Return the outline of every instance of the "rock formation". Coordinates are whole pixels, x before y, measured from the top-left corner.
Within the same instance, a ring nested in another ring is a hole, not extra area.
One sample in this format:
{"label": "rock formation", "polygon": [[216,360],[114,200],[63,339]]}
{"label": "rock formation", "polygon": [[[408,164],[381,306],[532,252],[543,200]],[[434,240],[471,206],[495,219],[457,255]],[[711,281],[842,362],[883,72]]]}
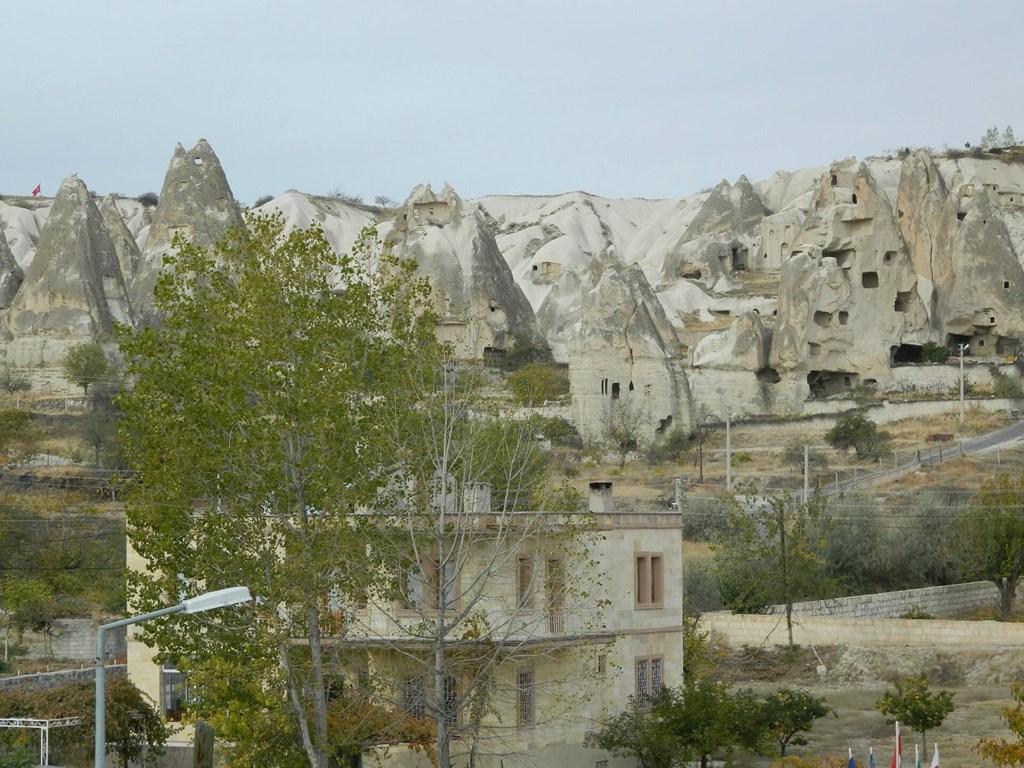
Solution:
{"label": "rock formation", "polygon": [[109,195],[100,200],[99,209],[107,228],[115,249],[125,285],[130,287],[138,272],[141,259],[141,253],[134,238],[128,229],[113,197]]}
{"label": "rock formation", "polygon": [[0,310],[4,310],[10,307],[24,279],[24,274],[8,245],[7,241],[2,229],[0,229]]}
{"label": "rock formation", "polygon": [[131,284],[131,299],[141,322],[153,322],[152,294],[165,254],[170,250],[175,236],[180,235],[201,246],[213,246],[231,227],[241,227],[244,221],[219,160],[205,139],[200,139],[192,149],[187,151],[179,144],[175,149],[166,174],[143,252],[139,270]]}
{"label": "rock formation", "polygon": [[7,327],[13,338],[7,345],[7,360],[16,366],[28,369],[59,368],[60,359],[68,347],[86,341],[112,342],[113,322],[132,324],[133,317],[114,244],[103,218],[85,184],[73,175],[62,183],[41,233],[37,250],[6,318]]}
{"label": "rock formation", "polygon": [[607,253],[596,259],[591,275],[581,278],[580,324],[568,342],[569,372],[574,415],[579,432],[593,439],[602,439],[616,400],[627,400],[637,404],[637,411],[645,424],[642,442],[648,443],[673,430],[689,431],[691,423],[691,400],[678,337],[639,266],[626,266]]}
{"label": "rock formation", "polygon": [[387,240],[397,256],[416,259],[419,273],[428,279],[433,290],[433,298],[442,320],[439,336],[454,344],[460,357],[498,361],[518,347],[544,347],[532,308],[511,273],[482,214],[478,211],[466,211],[461,200],[450,186],[446,185],[438,197],[428,185],[415,188],[400,210]]}

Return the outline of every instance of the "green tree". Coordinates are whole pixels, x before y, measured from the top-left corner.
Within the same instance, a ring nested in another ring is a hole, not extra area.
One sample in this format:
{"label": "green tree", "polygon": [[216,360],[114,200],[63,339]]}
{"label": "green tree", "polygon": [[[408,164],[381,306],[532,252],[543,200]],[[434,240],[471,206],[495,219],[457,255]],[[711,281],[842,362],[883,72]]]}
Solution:
{"label": "green tree", "polygon": [[568,394],[569,388],[567,375],[564,369],[541,363],[531,362],[507,375],[507,383],[519,405],[531,407],[549,401],[561,400]]}
{"label": "green tree", "polygon": [[1002,718],[1008,729],[1016,736],[1016,741],[1011,742],[1004,738],[995,739],[981,738],[975,748],[985,759],[990,760],[999,766],[1015,766],[1024,764],[1024,684],[1014,683],[1012,687],[1012,695],[1016,703],[1013,707],[1007,707],[1002,710]]}
{"label": "green tree", "polygon": [[1005,474],[1000,475],[986,488],[974,496],[959,520],[958,535],[952,540],[958,572],[966,579],[984,579],[992,582],[998,590],[1000,610],[1004,618],[1009,617],[1014,605],[1017,587],[1024,570],[1024,471],[1015,480]]}
{"label": "green tree", "polygon": [[[805,444],[797,442],[786,446],[783,458],[786,464],[802,473],[805,463]],[[828,464],[827,459],[823,453],[812,448],[807,450],[807,462],[811,470],[819,469],[820,470],[827,468]]]}
{"label": "green tree", "polygon": [[846,452],[853,448],[858,458],[877,458],[888,451],[891,441],[891,435],[887,432],[878,429],[876,424],[858,411],[840,416],[834,425],[825,435],[825,441],[835,449]]}
{"label": "green tree", "polygon": [[938,344],[934,342],[926,342],[921,349],[921,358],[923,362],[934,363],[945,363],[949,357],[949,349],[944,345]]}
{"label": "green tree", "polygon": [[764,697],[760,714],[765,723],[767,730],[777,743],[780,756],[785,757],[788,746],[802,746],[808,744],[805,734],[810,731],[816,721],[829,715],[836,716],[835,710],[826,704],[825,699],[816,697],[806,691],[784,687]]}
{"label": "green tree", "polygon": [[62,357],[61,364],[64,377],[74,384],[83,388],[83,392],[88,395],[90,385],[108,380],[113,374],[114,370],[113,366],[100,345],[95,342],[83,342],[69,348]]}
{"label": "green tree", "polygon": [[[148,568],[130,573],[129,586],[136,607],[143,611],[165,604],[166,594],[199,593],[214,585],[247,584],[257,599],[252,607],[219,612],[216,623],[186,618],[144,624],[145,639],[187,667],[200,696],[195,711],[238,744],[231,764],[247,764],[246,757],[258,753],[263,764],[327,768],[331,752],[329,680],[354,671],[324,645],[336,611],[365,599],[367,575],[384,571],[377,523],[363,512],[392,474],[395,457],[380,435],[380,414],[405,406],[394,380],[433,344],[433,318],[417,309],[426,303],[425,284],[412,278],[414,266],[380,255],[378,272],[368,272],[374,233],[364,233],[351,254],[337,255],[317,227],[286,232],[282,218],[249,214],[247,231],[233,230],[209,251],[178,238],[154,290],[161,326],[121,332],[121,344],[135,388],[122,397],[125,449],[139,480],[127,510],[130,538]],[[225,680],[248,681],[238,696]]]}
{"label": "green tree", "polygon": [[793,645],[792,613],[794,601],[822,597],[833,587],[824,560],[829,523],[826,497],[816,493],[804,502],[786,492],[765,497],[756,487],[748,487],[744,495],[740,495],[727,511],[728,526],[712,545],[716,570],[719,576],[726,605],[741,610],[757,610],[773,603],[784,603],[789,645]]}
{"label": "green tree", "polygon": [[886,717],[886,722],[891,724],[898,722],[921,734],[922,743],[927,744],[927,731],[941,726],[947,716],[954,710],[953,693],[946,690],[936,693],[930,692],[926,675],[922,674],[917,676],[911,676],[895,683],[895,690],[889,689],[876,704],[876,708]]}
{"label": "green tree", "polygon": [[607,751],[616,756],[637,757],[645,768],[667,768],[699,761],[702,768],[707,768],[713,758],[726,760],[727,765],[738,751],[757,752],[763,751],[765,732],[763,722],[759,716],[760,702],[748,691],[730,692],[728,684],[697,678],[678,688],[663,688],[643,706],[632,696],[625,710],[602,725],[600,729],[588,735],[585,741],[586,746]]}

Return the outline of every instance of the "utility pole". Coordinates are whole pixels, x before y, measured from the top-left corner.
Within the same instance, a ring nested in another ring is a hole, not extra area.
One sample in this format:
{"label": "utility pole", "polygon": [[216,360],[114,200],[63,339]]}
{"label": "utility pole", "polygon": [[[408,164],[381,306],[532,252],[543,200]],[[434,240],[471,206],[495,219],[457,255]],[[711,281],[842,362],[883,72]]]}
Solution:
{"label": "utility pole", "polygon": [[809,498],[809,447],[806,443],[804,446],[804,478],[803,491],[803,500],[806,504]]}
{"label": "utility pole", "polygon": [[964,422],[964,409],[965,389],[964,366],[964,357],[965,351],[969,349],[969,344],[963,343],[959,343],[959,371],[960,375],[959,380],[959,424],[962,426]]}
{"label": "utility pole", "polygon": [[731,441],[731,413],[727,411],[726,414],[726,491],[732,491],[732,464]]}
{"label": "utility pole", "polygon": [[675,501],[680,520],[680,609],[681,631],[680,668],[680,684],[685,683],[685,674],[684,669],[686,638],[685,607],[685,561],[684,557],[685,547],[685,523],[684,510],[685,502],[682,478],[676,478],[674,482],[674,489]]}

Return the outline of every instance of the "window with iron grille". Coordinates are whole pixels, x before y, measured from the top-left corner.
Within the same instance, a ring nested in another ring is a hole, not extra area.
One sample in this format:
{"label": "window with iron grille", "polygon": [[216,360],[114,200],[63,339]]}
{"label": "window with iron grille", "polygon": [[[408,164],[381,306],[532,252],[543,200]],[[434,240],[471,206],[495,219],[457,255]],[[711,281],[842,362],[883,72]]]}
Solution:
{"label": "window with iron grille", "polygon": [[636,659],[636,701],[639,709],[650,709],[653,699],[661,689],[663,684],[663,657],[644,657]]}
{"label": "window with iron grille", "polygon": [[449,676],[444,679],[443,701],[444,715],[447,725],[454,727],[457,723],[458,718],[457,701],[457,680],[453,677]]}
{"label": "window with iron grille", "polygon": [[534,725],[534,674],[532,670],[520,670],[518,673],[517,690],[518,696],[518,722],[520,726]]}
{"label": "window with iron grille", "polygon": [[532,610],[534,607],[534,573],[533,558],[528,556],[520,556],[517,561],[517,608],[525,610]]}
{"label": "window with iron grille", "polygon": [[405,713],[412,717],[424,717],[426,714],[425,680],[423,676],[415,676],[402,681],[401,687],[402,701],[402,708]]}

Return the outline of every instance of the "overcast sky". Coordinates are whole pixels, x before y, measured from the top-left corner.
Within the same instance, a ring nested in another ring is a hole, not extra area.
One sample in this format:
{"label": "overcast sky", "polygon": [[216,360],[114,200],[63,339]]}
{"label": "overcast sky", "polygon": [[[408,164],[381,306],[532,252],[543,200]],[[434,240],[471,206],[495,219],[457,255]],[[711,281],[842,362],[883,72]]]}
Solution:
{"label": "overcast sky", "polygon": [[76,172],[94,192],[132,195],[159,190],[174,147],[206,137],[219,157],[240,202],[292,189],[403,199],[417,183],[452,184],[460,195],[545,194],[582,190],[609,197],[681,197],[744,173],[754,182],[779,169],[792,170],[905,145],[958,146],[978,139],[988,125],[1024,127],[1023,3],[1013,0],[985,3],[899,0],[699,2],[628,0],[464,0],[417,2],[390,0],[228,0],[120,1],[5,2],[0,23],[2,110],[0,114],[0,193],[25,194],[38,184],[51,196],[63,177]]}

